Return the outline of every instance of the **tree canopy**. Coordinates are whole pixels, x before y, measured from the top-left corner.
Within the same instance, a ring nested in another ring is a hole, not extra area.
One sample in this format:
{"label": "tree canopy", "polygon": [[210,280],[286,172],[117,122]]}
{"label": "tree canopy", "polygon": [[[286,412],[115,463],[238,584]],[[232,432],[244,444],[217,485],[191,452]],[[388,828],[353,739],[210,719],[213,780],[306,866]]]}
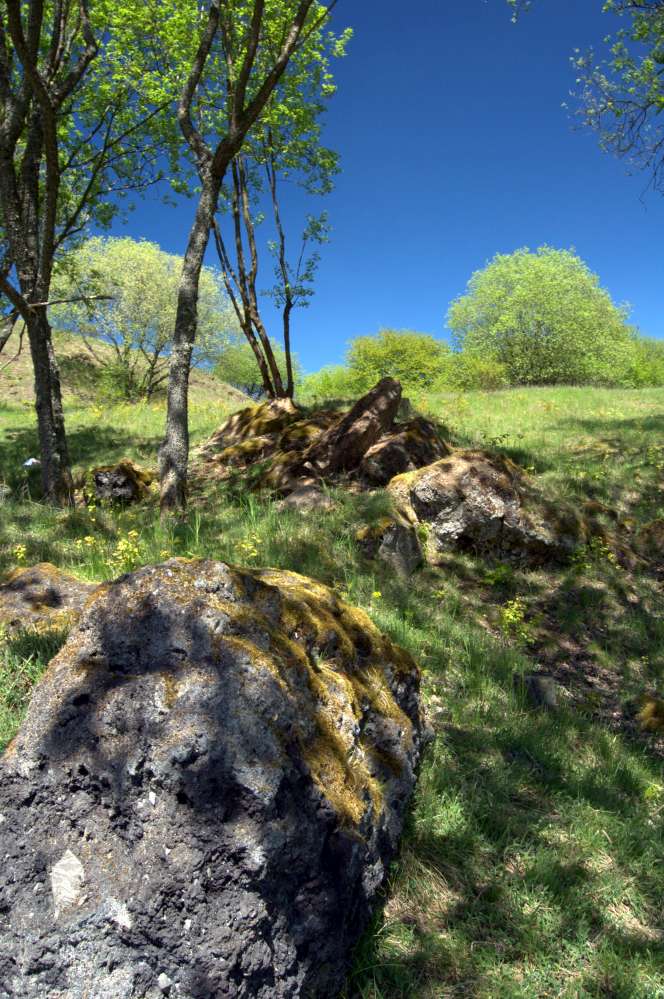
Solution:
{"label": "tree canopy", "polygon": [[449,352],[449,347],[442,341],[428,334],[405,330],[382,329],[377,334],[358,337],[351,341],[347,354],[347,364],[358,390],[365,391],[382,378],[388,376],[398,379],[406,391],[425,389],[433,384],[440,372],[442,360]]}
{"label": "tree canopy", "polygon": [[618,371],[624,371],[626,354],[631,350],[634,335],[627,323],[628,308],[615,305],[608,292],[600,286],[599,279],[574,252],[543,246],[533,253],[525,247],[510,254],[499,254],[483,269],[472,274],[466,293],[451,304],[447,319],[458,346],[465,351],[493,357],[504,366],[512,384],[554,384],[559,383],[612,384]]}
{"label": "tree canopy", "polygon": [[585,125],[596,132],[604,149],[626,159],[636,168],[648,171],[654,189],[664,192],[664,0],[607,0],[603,10],[626,17],[628,24],[607,40],[609,47],[608,58],[598,60],[594,51],[583,53],[577,51],[573,60],[578,76],[580,106],[578,113]]}
{"label": "tree canopy", "polygon": [[[97,237],[87,241],[70,254],[54,280],[54,298],[68,300],[50,308],[51,319],[60,327],[82,336],[91,353],[107,368],[113,366],[118,389],[127,398],[149,397],[166,381],[174,324],[182,257],[164,253],[157,244],[142,240]],[[193,363],[215,363],[238,325],[225,295],[221,275],[208,267],[202,269],[199,299],[198,333]],[[94,350],[98,343],[110,346],[113,352]]]}

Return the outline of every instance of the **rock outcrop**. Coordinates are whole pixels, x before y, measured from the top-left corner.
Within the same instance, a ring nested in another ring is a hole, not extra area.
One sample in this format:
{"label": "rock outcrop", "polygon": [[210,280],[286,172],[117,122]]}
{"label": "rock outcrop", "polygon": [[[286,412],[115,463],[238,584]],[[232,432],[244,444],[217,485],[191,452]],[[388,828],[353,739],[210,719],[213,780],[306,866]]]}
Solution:
{"label": "rock outcrop", "polygon": [[78,618],[88,598],[95,589],[95,585],[83,582],[63,572],[50,563],[41,563],[32,567],[14,570],[0,586],[0,623],[13,629],[22,628],[48,628],[69,626]]}
{"label": "rock outcrop", "polygon": [[378,632],[364,613],[343,603],[328,588],[290,572],[240,571],[218,562],[173,560],[101,586],[35,691],[26,720],[0,765],[0,999],[157,999],[165,992],[180,999],[337,997],[351,948],[367,923],[376,893],[397,845],[425,735],[419,703],[419,671],[410,657]]}
{"label": "rock outcrop", "polygon": [[304,453],[304,462],[322,475],[328,475],[357,468],[367,452],[394,423],[401,398],[401,384],[393,378],[384,378],[369,392],[358,400],[349,412],[316,440]]}
{"label": "rock outcrop", "polygon": [[369,486],[386,486],[394,476],[419,469],[440,459],[451,453],[451,447],[441,439],[434,425],[423,417],[417,417],[404,424],[396,424],[366,451],[359,466],[360,477]]}
{"label": "rock outcrop", "polygon": [[501,557],[512,557],[532,563],[567,557],[586,538],[584,521],[574,511],[549,504],[537,491],[520,468],[508,459],[478,451],[453,451],[445,458],[418,470],[397,476],[389,483],[388,490],[398,513],[412,525],[425,525],[427,536],[426,555],[434,563],[449,550],[467,549]]}
{"label": "rock outcrop", "polygon": [[97,501],[121,505],[127,505],[141,500],[147,497],[153,478],[152,474],[141,468],[128,458],[114,465],[99,467],[93,470],[90,474],[94,487],[94,494]]}
{"label": "rock outcrop", "polygon": [[364,554],[370,558],[378,558],[386,563],[401,578],[409,578],[424,562],[423,554],[416,527],[394,517],[384,517],[373,524],[359,530],[356,538]]}
{"label": "rock outcrop", "polygon": [[286,496],[303,488],[307,491],[318,483],[353,482],[357,488],[367,489],[385,485],[397,474],[422,467],[449,453],[449,447],[440,437],[435,426],[420,416],[401,423],[395,422],[401,403],[401,385],[393,379],[385,378],[356,402],[349,412],[341,414],[328,409],[307,415],[288,400],[277,400],[246,408],[230,418],[196,453],[196,471],[205,478],[212,474],[224,478],[239,470],[250,470],[255,464],[260,472],[250,481],[252,485],[272,490]]}

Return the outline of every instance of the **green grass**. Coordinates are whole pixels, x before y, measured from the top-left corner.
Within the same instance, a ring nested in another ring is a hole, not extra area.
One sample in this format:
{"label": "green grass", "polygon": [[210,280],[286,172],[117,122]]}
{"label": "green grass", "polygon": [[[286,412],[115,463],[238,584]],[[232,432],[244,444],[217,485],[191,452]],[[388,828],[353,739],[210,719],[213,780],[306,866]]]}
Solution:
{"label": "green grass", "polygon": [[[639,551],[639,530],[664,512],[664,391],[530,390],[421,399],[419,404],[446,424],[455,443],[497,449],[524,464],[553,500],[600,504],[607,541],[581,552],[569,566],[528,571],[469,555],[451,556],[443,567],[421,571],[405,584],[360,554],[354,533],[387,512],[386,494],[356,496],[334,490],[337,508],[312,518],[276,510],[275,504],[230,486],[199,492],[185,524],[160,525],[154,503],[121,512],[87,508],[55,512],[25,498],[4,507],[0,530],[0,572],[15,566],[17,545],[25,545],[25,564],[47,559],[86,579],[101,579],[172,554],[225,559],[239,564],[277,566],[312,575],[367,609],[377,624],[416,656],[424,669],[424,687],[436,734],[423,767],[400,858],[393,868],[380,911],[358,950],[347,992],[349,999],[603,997],[649,999],[664,997],[664,784],[661,740],[641,734],[632,716],[640,692],[664,690],[664,607],[661,552]],[[80,468],[127,455],[152,466],[164,416],[160,408],[71,409],[68,414],[74,460]],[[5,641],[0,656],[0,745],[16,730],[32,684],[63,637],[22,635]],[[22,489],[21,459],[35,452],[31,413],[21,408],[0,408],[0,479]],[[558,714],[531,711],[514,686],[514,675],[540,666],[555,673],[570,691]],[[225,414],[203,405],[192,413],[196,441],[204,439]]]}

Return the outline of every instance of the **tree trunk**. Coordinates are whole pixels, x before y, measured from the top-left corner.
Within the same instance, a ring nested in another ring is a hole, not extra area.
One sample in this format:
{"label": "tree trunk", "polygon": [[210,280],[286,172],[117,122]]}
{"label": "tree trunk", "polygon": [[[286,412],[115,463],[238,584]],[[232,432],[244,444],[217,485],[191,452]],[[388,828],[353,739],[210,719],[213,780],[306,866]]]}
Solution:
{"label": "tree trunk", "polygon": [[283,313],[283,324],[284,346],[286,360],[287,378],[286,394],[289,399],[292,399],[294,395],[294,379],[291,348],[290,319],[293,303],[289,295],[284,306]]}
{"label": "tree trunk", "polygon": [[50,502],[61,505],[73,505],[73,484],[66,436],[58,366],[53,348],[51,329],[45,310],[37,309],[26,322],[35,379],[34,388],[41,462],[41,475],[44,497]]}
{"label": "tree trunk", "polygon": [[187,498],[187,473],[189,446],[188,407],[188,385],[192,354],[197,330],[197,311],[199,280],[223,177],[217,177],[208,172],[203,181],[203,187],[184,259],[179,288],[174,337],[170,360],[167,402],[166,433],[159,450],[160,478],[160,505],[162,514],[175,511],[184,512]]}

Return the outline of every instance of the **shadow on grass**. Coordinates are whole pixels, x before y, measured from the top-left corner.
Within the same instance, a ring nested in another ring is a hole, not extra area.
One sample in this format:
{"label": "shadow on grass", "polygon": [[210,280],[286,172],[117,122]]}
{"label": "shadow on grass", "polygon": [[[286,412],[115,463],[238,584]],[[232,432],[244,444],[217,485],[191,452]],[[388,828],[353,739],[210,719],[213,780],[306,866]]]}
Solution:
{"label": "shadow on grass", "polygon": [[[99,464],[110,464],[131,453],[135,453],[153,462],[161,436],[131,435],[120,429],[94,425],[85,428],[75,427],[68,429],[67,437],[72,464],[85,466]],[[37,456],[39,452],[36,429],[20,428],[4,431],[0,436],[0,478],[13,488],[22,488],[28,480],[23,464],[28,458]]]}
{"label": "shadow on grass", "polygon": [[529,999],[535,995],[598,996],[646,999],[661,992],[652,990],[652,978],[663,991],[664,927],[660,903],[663,877],[651,864],[661,846],[662,822],[654,823],[644,795],[644,774],[637,760],[633,769],[615,746],[606,760],[586,763],[569,753],[572,746],[583,752],[585,742],[600,750],[589,726],[569,716],[516,715],[499,721],[489,713],[485,727],[444,724],[423,772],[399,867],[392,879],[389,900],[358,949],[346,999],[386,999],[476,996],[486,999]]}

